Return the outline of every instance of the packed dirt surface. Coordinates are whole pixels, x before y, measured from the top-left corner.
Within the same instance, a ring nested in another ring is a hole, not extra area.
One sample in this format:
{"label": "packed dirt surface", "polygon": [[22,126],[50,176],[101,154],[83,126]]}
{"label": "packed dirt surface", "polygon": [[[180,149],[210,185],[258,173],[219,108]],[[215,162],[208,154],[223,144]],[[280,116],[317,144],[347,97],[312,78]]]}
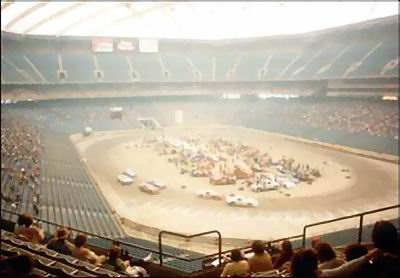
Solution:
{"label": "packed dirt surface", "polygon": [[[191,234],[211,230],[219,230],[224,238],[247,239],[274,239],[301,234],[303,225],[396,204],[398,203],[398,190],[397,185],[398,165],[338,151],[324,147],[294,141],[281,136],[260,131],[238,127],[221,127],[197,126],[195,127],[173,127],[155,131],[137,130],[110,132],[96,132],[87,137],[78,134],[70,136],[105,197],[120,217],[145,226],[186,234]],[[151,149],[144,149],[137,146],[140,140],[158,135],[181,136],[197,135],[207,139],[216,137],[250,145],[270,154],[275,160],[284,156],[293,158],[298,162],[319,168],[322,176],[311,184],[301,183],[295,188],[255,193],[239,182],[235,185],[210,185],[207,178],[192,177],[186,174],[182,175],[173,163],[169,163],[166,156],[161,156]],[[256,208],[245,208],[228,206],[224,200],[205,200],[196,196],[196,192],[203,189],[211,189],[225,195],[234,194],[257,199],[260,205]],[[138,184],[150,179],[159,179],[168,185],[159,195],[150,195],[139,190]],[[138,175],[132,185],[119,185],[116,176],[127,169],[133,169]],[[327,227],[319,227],[313,230],[316,233],[357,226],[358,219],[344,223],[339,222]],[[368,223],[380,218],[393,217],[397,210],[369,217]],[[244,191],[239,191],[239,187],[244,187]]]}

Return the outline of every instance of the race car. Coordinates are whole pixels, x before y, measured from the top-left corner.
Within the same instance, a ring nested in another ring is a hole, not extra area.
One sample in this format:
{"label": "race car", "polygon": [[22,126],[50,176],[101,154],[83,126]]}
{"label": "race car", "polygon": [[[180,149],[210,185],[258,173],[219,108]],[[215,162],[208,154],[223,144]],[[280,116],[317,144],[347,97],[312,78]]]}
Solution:
{"label": "race car", "polygon": [[277,190],[279,186],[279,183],[275,181],[273,181],[269,179],[263,179],[257,183],[253,183],[250,187],[253,192],[260,192],[272,190]]}
{"label": "race car", "polygon": [[124,175],[125,175],[131,178],[135,178],[137,175],[133,170],[129,169],[128,169],[124,171],[123,174]]}
{"label": "race car", "polygon": [[151,184],[147,183],[142,183],[141,185],[140,183],[139,189],[142,191],[152,195],[155,195],[160,193],[160,190],[156,187]]}
{"label": "race car", "polygon": [[248,207],[257,207],[258,205],[258,201],[252,198],[248,198],[232,194],[226,197],[226,203],[231,206]]}
{"label": "race car", "polygon": [[236,179],[235,177],[223,176],[217,176],[219,177],[212,176],[209,180],[210,184],[215,185],[223,185],[236,184]]}
{"label": "race car", "polygon": [[118,182],[123,185],[129,185],[133,183],[133,179],[125,175],[121,174],[122,175],[118,175],[117,178]]}
{"label": "race car", "polygon": [[166,188],[166,184],[163,182],[159,180],[155,179],[153,180],[151,180],[147,181],[147,183],[159,189],[164,189]]}
{"label": "race car", "polygon": [[223,199],[223,195],[218,193],[218,192],[211,190],[201,190],[203,191],[198,191],[197,194],[198,197],[206,199],[221,200]]}
{"label": "race car", "polygon": [[277,177],[277,182],[282,186],[287,189],[291,189],[296,187],[296,185],[295,180],[287,177]]}

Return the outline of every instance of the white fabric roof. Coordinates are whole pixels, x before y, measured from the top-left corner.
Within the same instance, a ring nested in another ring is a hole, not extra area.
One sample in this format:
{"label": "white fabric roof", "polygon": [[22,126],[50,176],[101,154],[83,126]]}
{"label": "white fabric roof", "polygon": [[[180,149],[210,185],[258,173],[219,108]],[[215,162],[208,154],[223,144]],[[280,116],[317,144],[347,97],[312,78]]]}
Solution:
{"label": "white fabric roof", "polygon": [[253,37],[273,35],[296,34],[324,29],[391,15],[397,15],[399,7],[397,1],[391,2],[96,2],[40,2],[36,1],[24,2],[11,2],[1,1],[1,30],[16,33],[64,36],[95,36],[118,37],[163,38],[190,39],[206,39],[210,40]]}

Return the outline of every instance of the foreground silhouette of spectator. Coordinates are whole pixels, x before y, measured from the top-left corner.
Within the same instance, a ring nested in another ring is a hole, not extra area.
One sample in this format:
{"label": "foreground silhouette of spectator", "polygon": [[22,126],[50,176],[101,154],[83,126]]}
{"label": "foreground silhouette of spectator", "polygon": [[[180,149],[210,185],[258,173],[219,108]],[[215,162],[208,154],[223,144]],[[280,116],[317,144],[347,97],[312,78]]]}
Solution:
{"label": "foreground silhouette of spectator", "polygon": [[232,262],[227,263],[224,268],[220,276],[222,277],[239,276],[239,277],[243,276],[243,277],[247,275],[249,271],[249,266],[248,262],[244,259],[240,250],[236,249],[233,249],[231,253],[231,258]]}
{"label": "foreground silhouette of spectator", "polygon": [[397,229],[390,221],[379,221],[375,223],[371,236],[374,247],[368,254],[346,263],[337,268],[321,271],[321,277],[344,277],[381,278],[400,277],[400,257],[398,233]]}
{"label": "foreground silhouette of spectator", "polygon": [[65,228],[63,227],[58,229],[54,238],[50,239],[50,240],[47,244],[48,248],[63,254],[66,255],[72,255],[72,252],[74,248],[74,246],[70,243],[67,240],[69,233],[69,231]]}
{"label": "foreground silhouette of spectator", "polygon": [[315,278],[319,277],[318,264],[318,259],[317,255],[313,249],[307,249],[305,250],[301,250],[296,253],[293,257],[291,262],[290,275],[291,278]]}
{"label": "foreground silhouette of spectator", "polygon": [[13,256],[0,260],[0,277],[34,277],[30,275],[29,275],[32,271],[34,267],[34,262],[31,256],[24,254],[22,255],[17,255]]}
{"label": "foreground silhouette of spectator", "polygon": [[265,244],[261,241],[257,240],[252,243],[252,250],[254,254],[248,261],[250,272],[261,272],[271,270],[273,269],[273,265],[272,262],[271,257],[267,251],[266,252]]}

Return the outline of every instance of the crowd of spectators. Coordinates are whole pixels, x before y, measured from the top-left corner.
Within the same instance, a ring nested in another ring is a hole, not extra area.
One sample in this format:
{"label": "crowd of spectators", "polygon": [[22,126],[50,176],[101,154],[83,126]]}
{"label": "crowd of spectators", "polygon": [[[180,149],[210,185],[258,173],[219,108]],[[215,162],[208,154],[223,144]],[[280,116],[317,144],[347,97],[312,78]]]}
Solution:
{"label": "crowd of spectators", "polygon": [[[40,170],[40,159],[43,146],[40,141],[39,131],[27,122],[17,120],[13,117],[2,112],[1,115],[1,170],[4,177],[3,184],[9,184],[10,189],[7,193],[3,189],[1,193],[1,200],[7,204],[11,204],[11,209],[17,209],[22,201],[32,205],[32,211],[37,215],[40,209],[40,188],[39,184]],[[23,191],[27,188],[30,191],[29,200],[21,200]]]}
{"label": "crowd of spectators", "polygon": [[365,246],[357,243],[348,245],[343,251],[335,250],[329,243],[320,241],[319,239],[313,240],[312,245],[314,247],[307,249],[300,249],[294,252],[289,241],[286,240],[281,243],[281,252],[274,264],[272,262],[271,257],[266,250],[265,245],[262,241],[255,241],[252,246],[252,254],[246,255],[238,249],[232,250],[229,261],[225,266],[220,276],[225,277],[270,277],[274,273],[287,274],[287,277],[296,278],[338,277],[359,278],[381,278],[400,277],[400,249],[398,231],[396,227],[389,221],[377,221],[374,225],[371,238],[373,245],[372,249],[368,251]]}
{"label": "crowd of spectators", "polygon": [[343,130],[352,133],[362,133],[376,136],[398,138],[398,122],[399,120],[397,102],[389,101],[353,100],[331,100],[327,101],[317,100],[301,101],[293,100],[287,100],[283,106],[282,101],[273,101],[265,102],[263,111],[259,111],[260,107],[256,104],[257,110],[253,111],[254,116],[258,116],[263,115],[263,119],[274,120],[284,123],[299,124],[316,128],[323,128],[329,130]]}

